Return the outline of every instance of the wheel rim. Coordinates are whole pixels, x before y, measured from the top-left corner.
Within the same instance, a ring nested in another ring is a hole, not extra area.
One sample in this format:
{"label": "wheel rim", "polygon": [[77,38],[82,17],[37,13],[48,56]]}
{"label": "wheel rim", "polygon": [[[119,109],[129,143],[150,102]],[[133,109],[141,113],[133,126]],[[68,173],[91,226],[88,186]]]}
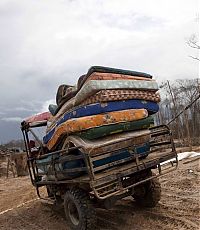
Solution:
{"label": "wheel rim", "polygon": [[70,219],[73,224],[77,226],[79,223],[79,215],[78,210],[74,202],[70,201],[68,203],[68,210]]}

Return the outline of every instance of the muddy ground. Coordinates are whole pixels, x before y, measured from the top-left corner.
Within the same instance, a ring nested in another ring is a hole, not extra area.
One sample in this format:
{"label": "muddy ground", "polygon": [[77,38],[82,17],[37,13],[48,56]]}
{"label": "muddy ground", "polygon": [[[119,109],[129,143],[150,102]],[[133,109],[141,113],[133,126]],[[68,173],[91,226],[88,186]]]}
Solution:
{"label": "muddy ground", "polygon": [[[107,230],[141,230],[148,229],[146,230],[162,229],[160,230],[182,229],[195,230],[200,228],[200,209],[199,182],[200,168],[198,159],[191,161],[191,158],[180,162],[178,170],[175,171],[160,179],[162,186],[162,198],[157,207],[150,209],[144,209],[137,207],[134,201],[131,197],[125,199],[118,202],[114,208],[108,211],[108,210],[97,209],[98,222],[97,223],[98,229]],[[53,230],[57,229],[61,230],[68,229],[63,210],[61,209],[57,210],[54,206],[42,202],[38,200],[35,192],[30,182],[28,177],[12,178],[7,179],[4,177],[0,177],[0,229],[4,230],[11,229],[29,230],[34,229],[41,230],[46,229]]]}

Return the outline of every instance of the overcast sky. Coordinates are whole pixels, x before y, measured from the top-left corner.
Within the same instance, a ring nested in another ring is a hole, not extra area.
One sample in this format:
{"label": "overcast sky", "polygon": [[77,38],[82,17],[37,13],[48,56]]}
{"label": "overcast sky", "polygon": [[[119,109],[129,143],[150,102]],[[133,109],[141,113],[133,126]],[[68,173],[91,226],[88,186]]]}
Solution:
{"label": "overcast sky", "polygon": [[9,140],[22,138],[19,128],[20,120],[32,114],[46,110],[50,101],[54,100],[58,85],[63,83],[74,84],[80,75],[86,73],[89,67],[93,65],[101,65],[146,72],[154,75],[156,79],[198,78],[198,62],[190,58],[189,55],[197,55],[194,50],[185,45],[187,38],[194,34],[198,34],[198,0],[172,0],[118,0],[17,0],[0,0],[0,119],[0,142],[3,143]]}

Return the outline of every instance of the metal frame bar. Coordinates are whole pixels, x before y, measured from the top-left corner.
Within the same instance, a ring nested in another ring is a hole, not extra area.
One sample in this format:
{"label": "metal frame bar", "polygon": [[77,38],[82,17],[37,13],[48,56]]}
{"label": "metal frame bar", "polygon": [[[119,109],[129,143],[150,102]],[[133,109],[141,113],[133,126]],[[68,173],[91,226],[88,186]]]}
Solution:
{"label": "metal frame bar", "polygon": [[[119,178],[118,176],[119,184],[120,188],[116,191],[112,192],[108,191],[109,194],[104,196],[101,196],[98,191],[101,188],[96,189],[94,186],[93,190],[97,198],[102,200],[110,197],[115,195],[119,195],[125,192],[127,192],[127,190],[132,188],[136,186],[144,183],[148,181],[154,179],[152,178],[160,177],[169,173],[175,170],[178,166],[178,158],[175,163],[176,163],[175,167],[173,167],[173,166],[165,170],[161,170],[161,167],[160,162],[157,166],[158,174],[156,175],[135,183],[126,187],[123,187],[121,183],[121,179],[125,176],[123,175],[122,174]],[[136,171],[139,172],[143,170],[141,170]],[[147,167],[146,169],[148,169]]]}

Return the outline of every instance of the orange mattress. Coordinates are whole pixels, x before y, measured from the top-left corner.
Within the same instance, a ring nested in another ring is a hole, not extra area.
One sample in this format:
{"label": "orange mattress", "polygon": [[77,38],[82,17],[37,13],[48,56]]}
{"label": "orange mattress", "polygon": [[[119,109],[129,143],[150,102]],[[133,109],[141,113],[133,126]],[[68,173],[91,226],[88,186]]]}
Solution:
{"label": "orange mattress", "polygon": [[56,127],[55,132],[51,139],[48,141],[47,145],[48,149],[52,149],[54,146],[62,136],[68,134],[78,132],[89,129],[97,127],[99,127],[107,125],[133,121],[142,119],[147,117],[148,113],[146,109],[129,109],[131,110],[126,110],[111,112],[108,113],[95,115],[72,119],[68,120],[60,125],[60,126]]}

